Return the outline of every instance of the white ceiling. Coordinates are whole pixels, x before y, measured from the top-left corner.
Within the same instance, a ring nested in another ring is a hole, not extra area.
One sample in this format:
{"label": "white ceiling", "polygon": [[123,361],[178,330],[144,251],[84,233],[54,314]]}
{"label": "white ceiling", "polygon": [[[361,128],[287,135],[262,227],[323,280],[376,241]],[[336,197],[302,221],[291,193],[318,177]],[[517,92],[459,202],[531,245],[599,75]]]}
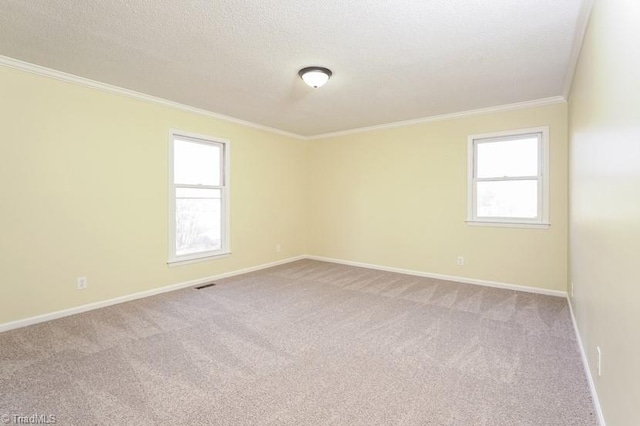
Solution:
{"label": "white ceiling", "polygon": [[[109,0],[3,0],[0,4],[0,54],[9,57],[304,136],[308,136],[563,95],[570,74],[584,0],[262,0]],[[297,70],[310,65],[326,66],[334,72],[332,79],[321,89],[309,89],[298,77]]]}

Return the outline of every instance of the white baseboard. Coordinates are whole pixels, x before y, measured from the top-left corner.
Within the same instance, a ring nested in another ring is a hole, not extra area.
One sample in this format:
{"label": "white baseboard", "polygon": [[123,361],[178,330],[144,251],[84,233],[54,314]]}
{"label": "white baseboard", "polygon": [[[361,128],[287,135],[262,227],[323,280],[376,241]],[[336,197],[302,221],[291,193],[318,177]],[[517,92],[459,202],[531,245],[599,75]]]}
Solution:
{"label": "white baseboard", "polygon": [[72,315],[134,300],[198,285],[225,278],[248,273],[288,263],[299,260],[306,259],[305,255],[293,257],[252,267],[242,269],[188,281],[152,289],[102,301],[96,302],[54,312],[0,324],[0,332],[8,331]]}
{"label": "white baseboard", "polygon": [[304,259],[315,260],[385,271],[457,282],[548,295],[562,297],[567,297],[567,293],[561,291],[544,289],[490,281],[480,280],[463,277],[429,273],[418,271],[350,261],[311,255],[302,255],[238,270],[174,284],[128,295],[71,308],[0,324],[0,332],[11,330],[60,318],[100,308],[109,306],[180,289],[195,286],[216,280],[260,270]]}
{"label": "white baseboard", "polygon": [[569,306],[570,313],[580,352],[585,373],[587,378],[599,424],[601,426],[606,426],[606,424],[599,400],[596,389],[595,384],[588,361],[587,357],[574,313],[571,301],[569,297],[567,297],[567,302]]}
{"label": "white baseboard", "polygon": [[318,256],[308,255],[307,259],[315,260],[346,265],[398,273],[410,275],[438,279],[443,280],[483,286],[547,295],[561,297],[567,297],[567,291],[554,290],[504,283],[475,279],[464,277],[438,274],[406,269],[391,267],[377,265]]}

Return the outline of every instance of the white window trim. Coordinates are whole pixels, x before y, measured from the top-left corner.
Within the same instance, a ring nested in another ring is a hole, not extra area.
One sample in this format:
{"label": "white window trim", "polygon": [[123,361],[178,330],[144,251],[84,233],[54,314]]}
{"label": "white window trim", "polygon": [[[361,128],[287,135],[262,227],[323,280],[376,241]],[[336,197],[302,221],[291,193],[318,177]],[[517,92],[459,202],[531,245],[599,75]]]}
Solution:
{"label": "white window trim", "polygon": [[[472,135],[468,137],[467,157],[467,215],[466,224],[473,226],[478,226],[545,229],[550,228],[549,215],[549,185],[550,181],[549,164],[549,126],[539,127]],[[497,218],[477,217],[475,209],[476,201],[476,181],[475,176],[476,160],[475,149],[477,140],[514,137],[534,133],[541,133],[541,138],[539,158],[538,191],[538,217],[534,219],[514,218]]]}
{"label": "white window trim", "polygon": [[[167,265],[172,266],[177,266],[226,257],[231,254],[230,245],[230,145],[229,140],[172,129],[169,131],[168,154],[168,257]],[[221,241],[222,245],[219,250],[203,252],[180,256],[176,256],[176,228],[175,217],[176,211],[175,202],[176,186],[174,182],[174,140],[175,136],[190,139],[196,142],[222,144],[224,152],[223,172],[222,174],[223,184],[220,189],[222,193],[222,207],[221,218],[222,222],[221,233]]]}

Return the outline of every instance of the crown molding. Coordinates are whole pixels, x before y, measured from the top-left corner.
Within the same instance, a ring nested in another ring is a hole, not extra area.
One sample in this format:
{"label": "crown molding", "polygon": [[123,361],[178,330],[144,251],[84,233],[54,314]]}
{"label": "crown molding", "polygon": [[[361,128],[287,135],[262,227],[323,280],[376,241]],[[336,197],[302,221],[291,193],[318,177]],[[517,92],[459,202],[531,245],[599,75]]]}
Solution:
{"label": "crown molding", "polygon": [[127,97],[149,103],[209,117],[243,126],[276,134],[300,140],[316,140],[378,130],[389,129],[425,123],[455,119],[498,112],[537,107],[566,102],[566,98],[562,96],[549,97],[535,100],[490,107],[453,113],[401,121],[310,136],[305,136],[217,113],[127,89],[78,76],[8,57],[0,55],[0,66],[11,68],[102,91],[108,93]]}
{"label": "crown molding", "polygon": [[402,127],[432,122],[442,121],[492,113],[551,105],[566,102],[565,98],[561,96],[551,97],[528,101],[484,108],[453,113],[431,116],[423,118],[401,121],[367,127],[358,128],[312,136],[305,138],[308,140],[312,140],[329,138],[348,135],[358,133]]}
{"label": "crown molding", "polygon": [[0,55],[0,65],[11,68],[94,89],[104,92],[132,98],[137,100],[196,114],[201,115],[236,124],[297,139],[306,139],[305,137],[289,132],[229,116],[224,115],[146,94],[93,80],[34,64],[8,57]]}
{"label": "crown molding", "polygon": [[588,26],[595,0],[584,0],[577,19],[572,48],[564,81],[563,90],[563,97],[568,100],[569,99],[571,90],[581,51],[584,39]]}

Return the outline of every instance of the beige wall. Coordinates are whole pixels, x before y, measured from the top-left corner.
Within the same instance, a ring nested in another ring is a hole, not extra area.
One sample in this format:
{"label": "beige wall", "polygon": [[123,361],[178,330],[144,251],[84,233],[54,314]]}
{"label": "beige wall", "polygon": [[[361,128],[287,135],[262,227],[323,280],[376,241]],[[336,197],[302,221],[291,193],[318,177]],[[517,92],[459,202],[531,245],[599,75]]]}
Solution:
{"label": "beige wall", "polygon": [[[574,287],[573,303],[578,324],[607,424],[618,426],[640,424],[640,271],[637,264],[640,253],[640,41],[640,2],[633,0],[598,0],[595,5],[580,58],[570,98],[571,170],[571,209],[570,228],[571,270]],[[602,353],[602,376],[598,378],[596,367],[596,346],[600,346]]]}
{"label": "beige wall", "polygon": [[[310,230],[309,249],[313,255],[440,274],[566,291],[567,283],[567,104],[556,104],[550,106],[487,114],[311,141],[309,189]],[[467,139],[468,135],[550,125],[550,219],[552,226],[549,230],[476,227],[466,225],[467,163]],[[465,255],[465,266],[456,266],[457,255]]]}
{"label": "beige wall", "polygon": [[[494,113],[312,141],[302,141],[207,117],[104,92],[0,66],[0,112],[4,138],[0,148],[3,207],[0,211],[3,235],[0,245],[1,270],[0,299],[13,301],[0,311],[0,324],[125,295],[306,254],[454,276],[565,291],[567,279],[567,104]],[[466,226],[466,176],[467,136],[473,134],[550,125],[551,189],[550,230],[476,227]],[[167,139],[170,128],[231,140],[231,257],[176,267],[167,267]],[[74,289],[77,276],[88,276],[89,288],[83,292]],[[466,265],[456,266],[457,255],[465,255]],[[275,253],[275,244],[282,244],[282,253]]]}
{"label": "beige wall", "polygon": [[[567,270],[567,108],[564,104],[483,115],[306,142],[6,68],[0,67],[1,166],[0,251],[0,324],[11,321],[304,254],[565,291]],[[640,415],[636,406],[640,398],[640,307],[640,273],[635,263],[640,252],[640,53],[640,3],[630,0],[597,0],[580,58],[569,105],[569,126],[571,149],[571,271],[575,294],[572,300],[604,413],[609,425],[635,425]],[[467,135],[544,125],[551,128],[551,229],[545,230],[469,227],[466,223],[466,145]],[[167,134],[172,128],[231,140],[232,257],[171,268],[167,267]],[[595,346],[603,350],[603,377],[595,372]],[[78,275],[88,276],[89,288],[79,293],[74,286]],[[465,267],[454,263],[457,255],[465,255]],[[275,254],[274,245],[280,243],[284,251]]]}
{"label": "beige wall", "polygon": [[[1,223],[0,258],[0,324],[15,320],[274,261],[306,253],[306,212],[305,208],[307,147],[305,142],[191,113],[152,104],[6,68],[0,66],[0,115],[2,138],[0,142]],[[168,133],[172,128],[231,140],[231,257],[170,268],[167,264],[167,167]],[[76,291],[76,276],[88,277],[88,289]],[[276,243],[282,244],[282,253],[275,253]]]}

